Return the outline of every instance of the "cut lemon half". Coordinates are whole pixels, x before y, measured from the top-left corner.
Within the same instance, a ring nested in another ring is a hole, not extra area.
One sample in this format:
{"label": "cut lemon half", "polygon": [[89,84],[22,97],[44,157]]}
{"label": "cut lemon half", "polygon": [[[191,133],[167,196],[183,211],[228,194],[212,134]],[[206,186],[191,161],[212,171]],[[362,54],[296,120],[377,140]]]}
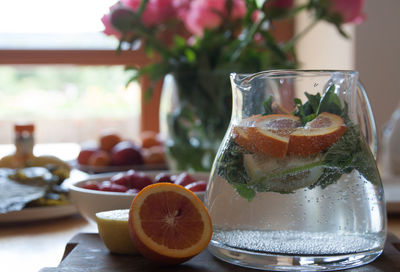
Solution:
{"label": "cut lemon half", "polygon": [[337,115],[325,112],[320,114],[313,120],[305,125],[304,127],[298,128],[290,134],[288,149],[288,154],[306,156],[318,153],[327,149],[339,139],[343,136],[347,129],[342,118]]}
{"label": "cut lemon half", "polygon": [[96,220],[98,228],[99,234],[104,243],[110,252],[114,253],[125,254],[137,254],[139,253],[133,244],[130,237],[128,223],[129,209],[123,209],[121,210],[115,210],[100,212],[96,213]]}
{"label": "cut lemon half", "polygon": [[251,143],[253,143],[258,150],[266,154],[276,158],[281,158],[285,157],[288,149],[289,140],[289,136],[291,132],[295,130],[300,124],[299,117],[293,115],[285,114],[270,114],[272,115],[261,116],[255,121],[254,126],[247,129],[247,133]]}
{"label": "cut lemon half", "polygon": [[142,255],[162,265],[169,265],[178,264],[186,261],[198,254],[207,246],[211,238],[212,232],[212,225],[208,212],[199,198],[192,192],[179,185],[168,183],[157,183],[146,187],[135,197],[130,208],[129,223],[131,236],[134,244]]}

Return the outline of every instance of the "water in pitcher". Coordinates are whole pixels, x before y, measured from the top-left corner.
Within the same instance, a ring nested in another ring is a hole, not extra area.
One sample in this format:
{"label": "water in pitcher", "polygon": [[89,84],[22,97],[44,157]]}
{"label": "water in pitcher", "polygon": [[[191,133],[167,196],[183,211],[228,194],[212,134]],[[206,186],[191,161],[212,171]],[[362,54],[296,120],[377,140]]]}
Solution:
{"label": "water in pitcher", "polygon": [[214,232],[210,245],[210,251],[218,258],[238,265],[269,270],[334,270],[357,266],[374,260],[382,251],[386,235],[386,215],[381,182],[374,158],[362,132],[362,126],[353,121],[347,102],[340,99],[335,89],[335,84],[327,85],[325,92],[312,95],[307,94],[307,99],[304,103],[295,98],[295,108],[291,110],[286,109],[271,96],[264,96],[262,108],[245,117],[233,119],[215,160],[206,197],[206,201],[213,224]]}

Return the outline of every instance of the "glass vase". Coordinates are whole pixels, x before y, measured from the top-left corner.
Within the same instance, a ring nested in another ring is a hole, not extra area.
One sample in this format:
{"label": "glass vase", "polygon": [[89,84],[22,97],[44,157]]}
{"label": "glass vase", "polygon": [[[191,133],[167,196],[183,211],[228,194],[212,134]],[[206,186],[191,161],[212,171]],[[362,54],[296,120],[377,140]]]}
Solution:
{"label": "glass vase", "polygon": [[160,107],[160,131],[165,143],[168,167],[172,170],[193,171],[210,171],[214,159],[229,123],[232,108],[232,104],[230,83],[228,78],[229,72],[221,71],[210,71],[187,71],[170,74],[165,77],[162,91]]}

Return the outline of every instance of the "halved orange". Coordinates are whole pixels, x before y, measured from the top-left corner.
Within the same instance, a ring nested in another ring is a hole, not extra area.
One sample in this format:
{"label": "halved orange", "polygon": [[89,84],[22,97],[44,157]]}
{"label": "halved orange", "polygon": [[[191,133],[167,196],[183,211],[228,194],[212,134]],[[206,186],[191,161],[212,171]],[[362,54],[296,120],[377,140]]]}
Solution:
{"label": "halved orange", "polygon": [[285,157],[288,149],[289,138],[289,134],[293,131],[300,125],[299,117],[293,115],[287,114],[270,114],[272,115],[261,116],[255,121],[254,126],[247,129],[247,132],[250,142],[253,143],[258,150],[273,157],[280,158]]}
{"label": "halved orange", "polygon": [[233,132],[232,137],[235,142],[247,150],[251,152],[255,152],[256,150],[255,144],[251,141],[247,132],[247,128],[254,126],[255,121],[261,116],[259,113],[258,115],[254,115],[248,118],[246,118],[240,121],[239,124],[233,127]]}
{"label": "halved orange", "polygon": [[168,183],[158,183],[146,187],[135,197],[130,208],[129,217],[130,235],[135,246],[142,255],[163,265],[170,265],[182,263],[188,260],[202,251],[208,244],[212,235],[212,224],[207,210],[199,198],[192,192],[179,185]]}
{"label": "halved orange", "polygon": [[339,139],[343,136],[347,129],[342,118],[337,115],[330,113],[324,112],[320,114],[313,120],[305,125],[304,127],[298,128],[293,132],[290,135],[288,150],[288,154],[291,154],[305,156],[318,153],[327,149]]}

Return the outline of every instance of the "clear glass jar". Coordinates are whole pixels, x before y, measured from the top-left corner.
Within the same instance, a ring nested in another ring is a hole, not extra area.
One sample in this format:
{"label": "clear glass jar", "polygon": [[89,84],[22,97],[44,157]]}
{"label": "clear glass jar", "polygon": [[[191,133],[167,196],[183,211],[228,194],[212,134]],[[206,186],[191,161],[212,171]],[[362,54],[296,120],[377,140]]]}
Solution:
{"label": "clear glass jar", "polygon": [[364,90],[358,82],[358,73],[354,71],[312,71],[278,70],[248,75],[232,74],[233,110],[231,122],[215,159],[206,195],[206,203],[213,223],[214,233],[209,248],[212,254],[225,261],[242,266],[277,271],[304,270],[311,271],[338,270],[357,266],[371,262],[381,254],[386,237],[386,212],[382,184],[375,160],[376,148],[376,130],[372,113]]}

